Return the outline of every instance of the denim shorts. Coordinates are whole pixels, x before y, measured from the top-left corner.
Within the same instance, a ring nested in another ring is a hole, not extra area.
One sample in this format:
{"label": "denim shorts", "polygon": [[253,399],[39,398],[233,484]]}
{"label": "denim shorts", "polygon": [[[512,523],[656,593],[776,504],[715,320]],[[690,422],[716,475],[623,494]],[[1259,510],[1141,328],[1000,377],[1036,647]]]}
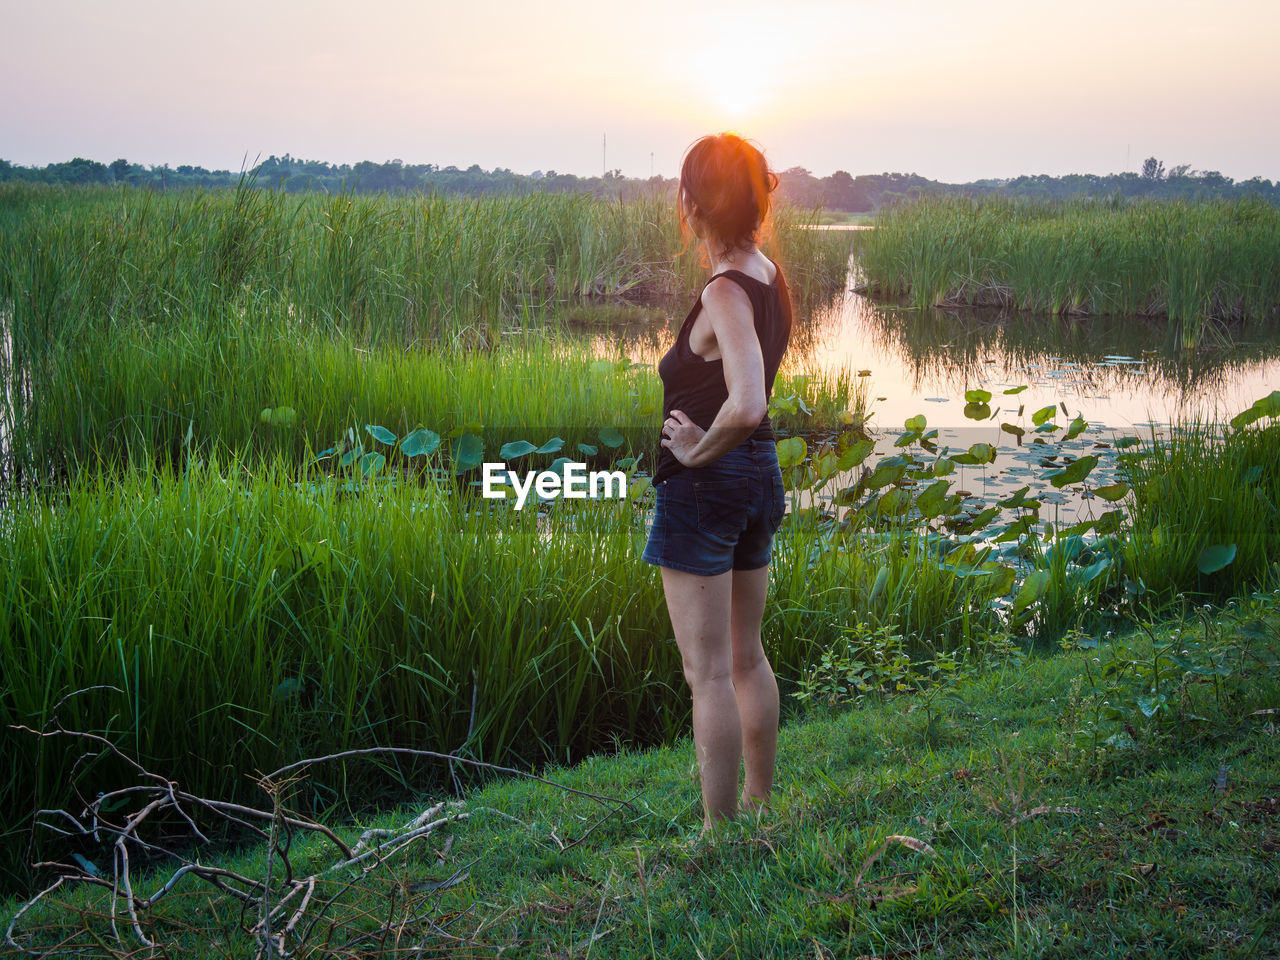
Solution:
{"label": "denim shorts", "polygon": [[711,576],[734,570],[754,570],[770,564],[772,539],[785,514],[786,497],[774,442],[748,440],[705,467],[683,469],[656,486],[656,509],[642,559],[648,563],[698,575]]}

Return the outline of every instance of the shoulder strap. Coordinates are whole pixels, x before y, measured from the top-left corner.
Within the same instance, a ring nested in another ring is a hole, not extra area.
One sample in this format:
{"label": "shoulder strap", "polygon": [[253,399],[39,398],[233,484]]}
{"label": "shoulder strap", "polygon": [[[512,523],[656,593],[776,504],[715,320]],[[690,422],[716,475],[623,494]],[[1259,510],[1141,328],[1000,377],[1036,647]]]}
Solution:
{"label": "shoulder strap", "polygon": [[714,275],[704,284],[704,288],[716,279],[723,277],[732,280],[746,292],[753,305],[756,303],[756,296],[761,282],[737,269],[730,269]]}

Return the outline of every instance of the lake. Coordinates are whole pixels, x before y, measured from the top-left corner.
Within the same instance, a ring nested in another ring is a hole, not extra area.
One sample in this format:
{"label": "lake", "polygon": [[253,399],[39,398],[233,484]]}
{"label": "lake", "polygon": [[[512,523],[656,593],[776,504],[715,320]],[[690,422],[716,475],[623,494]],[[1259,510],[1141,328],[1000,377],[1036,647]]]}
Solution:
{"label": "lake", "polygon": [[[1113,482],[1115,441],[1131,436],[1165,435],[1171,424],[1193,420],[1222,424],[1280,385],[1280,331],[1213,335],[1195,350],[1184,350],[1164,323],[1140,318],[1026,316],[985,310],[920,310],[875,302],[853,290],[857,264],[851,262],[850,280],[843,295],[798,318],[782,373],[849,371],[865,380],[877,457],[900,452],[893,445],[907,418],[923,413],[929,429],[938,429],[938,449],[956,452],[980,442],[999,446],[998,460],[987,468],[961,467],[955,488],[968,491],[976,501],[1004,497],[1026,483],[1058,509],[1060,521],[1074,520],[1087,504],[1054,490],[1038,478],[1047,469],[1087,453],[1101,456],[1093,486]],[[623,356],[653,366],[672,343],[688,304],[669,305],[667,321],[588,334],[600,356]],[[1052,406],[1059,430],[1036,436],[1033,414]],[[992,396],[982,417],[964,400],[967,390],[987,390]],[[1070,441],[1055,440],[1078,415],[1089,425]],[[1023,428],[1021,438],[1002,428],[1002,423]]]}

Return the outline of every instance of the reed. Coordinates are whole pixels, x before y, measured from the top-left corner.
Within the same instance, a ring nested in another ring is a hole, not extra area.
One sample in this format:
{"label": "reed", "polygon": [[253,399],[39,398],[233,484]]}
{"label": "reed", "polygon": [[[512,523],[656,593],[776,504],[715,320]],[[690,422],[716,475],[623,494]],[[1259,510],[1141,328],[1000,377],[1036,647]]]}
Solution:
{"label": "reed", "polygon": [[[292,462],[229,463],[214,457],[176,472],[169,468],[80,473],[51,497],[29,493],[9,505],[0,553],[4,577],[0,608],[0,728],[5,758],[1,831],[17,841],[32,806],[66,803],[70,785],[95,794],[123,775],[105,758],[72,766],[78,751],[54,752],[9,725],[43,728],[57,714],[70,726],[102,733],[181,778],[186,787],[247,795],[254,788],[243,772],[276,767],[307,755],[374,745],[406,745],[518,763],[577,759],[618,739],[640,743],[668,740],[684,728],[688,706],[656,569],[640,562],[648,500],[556,501],[549,511],[500,509],[451,484],[375,478],[358,486],[322,479],[299,481]],[[820,529],[796,521],[779,535],[773,567],[775,588],[764,640],[782,678],[795,677],[847,625],[857,621],[881,561],[877,551],[826,551]],[[966,586],[902,557],[897,598],[908,605],[912,627],[945,643],[964,634]],[[402,765],[344,783],[345,794],[371,797],[423,784],[427,771]],[[330,787],[312,784],[307,804],[316,811],[340,801]],[[3,872],[18,874],[18,849],[10,844]]]}
{"label": "reed", "polygon": [[[326,374],[333,391],[321,401],[331,415],[305,421],[320,433],[346,426],[346,415],[398,422],[413,412],[418,370],[400,364],[401,397],[393,400],[389,381],[381,379],[382,400],[362,400],[355,377],[370,371],[356,359],[360,350],[379,351],[382,376],[396,367],[389,352],[492,350],[516,331],[546,331],[569,303],[650,299],[693,288],[705,276],[694,247],[685,247],[667,197],[618,202],[577,195],[447,197],[439,195],[291,197],[243,183],[235,190],[157,193],[99,188],[50,188],[12,184],[0,185],[0,378],[5,383],[0,430],[27,473],[46,474],[48,456],[79,462],[97,445],[108,459],[126,447],[147,458],[189,435],[233,450],[250,441],[256,408],[227,409],[230,395],[260,394],[261,406],[288,403],[287,394],[320,390]],[[788,264],[798,300],[822,299],[840,289],[848,253],[848,238],[806,228],[818,211],[779,210],[767,249]],[[625,403],[582,419],[601,424],[627,414]],[[551,424],[576,422],[553,403],[542,415]],[[582,392],[561,378],[539,397]],[[466,376],[487,379],[479,363],[454,362]],[[477,402],[466,416],[473,420],[487,399],[466,388],[462,395]],[[422,418],[440,421],[438,409],[429,405]]]}
{"label": "reed", "polygon": [[1041,203],[999,198],[926,198],[882,211],[874,230],[860,232],[855,239],[860,267],[869,290],[885,296],[907,296],[918,308],[937,304],[996,305],[1055,315],[1135,315],[1165,317],[1179,328],[1184,345],[1196,344],[1212,323],[1275,322],[1280,303],[1280,211],[1257,198],[1209,202],[1101,201],[1081,200]]}
{"label": "reed", "polygon": [[[550,523],[535,510],[497,512],[450,487],[373,480],[354,495],[335,482],[298,483],[283,463],[253,469],[211,461],[183,472],[132,470],[121,476],[79,474],[62,495],[12,504],[0,546],[2,560],[0,726],[5,743],[4,832],[66,788],[71,757],[56,757],[7,725],[44,726],[56,702],[74,691],[106,683],[120,689],[72,696],[61,709],[62,718],[119,739],[132,750],[176,764],[185,782],[245,793],[244,773],[327,749],[389,743],[459,751],[476,758],[563,758],[600,748],[620,729],[642,742],[674,733],[678,663],[667,635],[657,575],[638,570],[639,511],[630,501],[578,502]],[[106,762],[79,767],[79,789],[99,790],[118,773]],[[411,786],[421,772],[403,768],[382,778]]]}
{"label": "reed", "polygon": [[[286,318],[251,312],[181,330],[85,331],[78,342],[51,355],[45,377],[12,430],[12,453],[30,475],[131,462],[142,465],[213,453],[261,460],[279,455],[301,465],[352,427],[363,434],[365,424],[383,425],[400,437],[421,426],[443,434],[462,427],[482,437],[491,453],[513,439],[540,443],[559,435],[571,454],[579,443],[595,444],[601,427],[622,430],[648,467],[653,465],[661,420],[661,383],[652,366],[601,358],[579,341],[555,342],[535,332],[512,334],[491,351],[445,351],[380,344],[363,347],[349,339],[303,331]],[[783,374],[775,384],[775,396],[801,395],[811,412],[777,413],[777,427],[787,432],[838,428],[843,416],[863,414],[867,399],[853,370],[830,376]],[[287,428],[261,423],[260,411],[284,406],[296,411],[296,422]]]}
{"label": "reed", "polygon": [[[230,462],[216,449],[182,463],[79,470],[65,486],[26,492],[9,504],[0,543],[0,734],[4,739],[5,873],[17,877],[23,824],[32,796],[41,804],[65,803],[74,755],[50,751],[8,725],[43,727],[66,696],[102,684],[119,688],[71,695],[58,712],[70,726],[103,732],[196,790],[250,791],[245,770],[273,768],[306,755],[373,745],[419,746],[500,762],[568,761],[613,743],[665,741],[684,728],[688,708],[656,569],[640,563],[649,500],[567,501],[519,512],[476,499],[469,484],[383,474],[359,483],[300,471],[296,460],[266,455]],[[775,541],[765,645],[784,686],[797,681],[830,646],[861,626],[892,628],[913,658],[983,648],[1010,629],[1051,641],[1068,628],[1090,629],[1137,596],[1152,610],[1180,594],[1209,599],[1266,579],[1280,558],[1278,429],[1274,424],[1236,429],[1223,441],[1184,430],[1188,439],[1142,445],[1125,454],[1132,495],[1131,519],[1091,544],[1062,530],[1047,538],[1038,522],[1000,551],[994,526],[976,535],[926,521],[913,508],[837,520],[795,504]],[[306,788],[309,807],[319,812],[351,795],[376,797],[415,786],[440,772],[400,765]],[[75,768],[81,792],[107,789],[121,772],[97,760]],[[1214,547],[1233,547],[1233,562],[1205,571],[1219,553]]]}
{"label": "reed", "polygon": [[[13,333],[22,350],[39,358],[45,345],[74,342],[86,328],[116,328],[130,320],[169,330],[249,304],[267,302],[304,324],[366,341],[491,341],[542,307],[586,297],[635,296],[686,290],[702,276],[695,251],[681,242],[672,204],[664,194],[625,203],[572,194],[499,195],[471,198],[433,194],[300,196],[262,190],[245,181],[238,189],[156,193],[99,188],[49,189],[7,183],[0,189],[0,296],[11,304]],[[819,212],[780,209],[768,249],[787,263],[796,262],[795,286],[808,297],[814,284],[826,284],[828,296],[842,283],[848,238],[805,229]]]}
{"label": "reed", "polygon": [[1185,423],[1164,438],[1154,438],[1121,457],[1121,468],[1136,490],[1123,552],[1134,583],[1141,579],[1144,604],[1168,602],[1181,597],[1217,601],[1267,579],[1280,559],[1280,424],[1273,420],[1266,426],[1251,426],[1225,431],[1220,424]]}

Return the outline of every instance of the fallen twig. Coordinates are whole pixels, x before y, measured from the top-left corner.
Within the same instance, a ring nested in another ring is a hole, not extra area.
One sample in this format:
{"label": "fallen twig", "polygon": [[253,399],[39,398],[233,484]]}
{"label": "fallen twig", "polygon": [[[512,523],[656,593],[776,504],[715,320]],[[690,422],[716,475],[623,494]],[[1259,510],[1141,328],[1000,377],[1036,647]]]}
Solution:
{"label": "fallen twig", "polygon": [[[4,944],[24,954],[45,957],[68,955],[69,941],[34,950],[14,939],[21,919],[38,903],[58,890],[74,885],[100,886],[110,891],[109,912],[97,916],[108,921],[111,939],[127,953],[116,918],[122,906],[136,942],[154,950],[157,945],[144,927],[147,915],[188,877],[241,902],[241,928],[256,940],[259,957],[288,957],[301,950],[331,908],[347,899],[360,879],[423,837],[471,817],[460,801],[434,804],[400,827],[366,829],[352,846],[332,829],[287,809],[281,796],[288,776],[312,765],[342,759],[390,753],[435,758],[452,764],[462,763],[536,781],[609,805],[611,809],[569,847],[585,840],[602,822],[633,803],[568,787],[523,771],[429,750],[394,747],[356,749],[295,762],[257,779],[270,801],[270,809],[197,796],[179,789],[177,782],[150,771],[104,736],[65,728],[57,718],[57,708],[72,696],[112,686],[101,686],[73,692],[59,701],[45,730],[13,726],[44,741],[62,736],[97,747],[80,755],[72,765],[72,776],[82,761],[107,751],[142,781],[85,800],[80,817],[61,809],[42,809],[35,814],[35,825],[65,838],[110,844],[112,859],[110,878],[85,857],[75,855],[76,864],[49,862],[35,865],[58,871],[57,879],[19,907],[5,933]],[[261,837],[267,844],[263,878],[256,878],[189,859],[190,837],[175,845],[173,838],[148,839],[141,834],[171,813],[184,823],[198,844],[212,845],[194,816],[196,812],[225,826],[235,825]],[[339,855],[329,866],[300,876],[289,854],[294,831],[306,831],[330,843]],[[149,898],[135,893],[129,850],[178,864]],[[406,903],[403,920],[390,915],[371,936],[394,934],[398,943],[406,929],[425,922],[430,931],[456,944],[461,940]],[[342,931],[347,946],[371,937],[367,929],[357,931],[366,913],[350,903],[352,916],[328,920],[326,944]],[[467,864],[441,884],[405,887],[406,894],[437,894],[469,877]],[[136,808],[117,823],[112,813],[122,805]],[[316,895],[322,883],[337,885],[337,890],[325,898]],[[82,932],[103,947],[107,944],[99,933],[86,927]],[[258,920],[246,929],[245,917],[254,913]],[[501,811],[478,807],[519,822]],[[77,911],[86,920],[95,914]],[[355,876],[341,874],[356,867]],[[268,829],[255,825],[267,820]]]}

